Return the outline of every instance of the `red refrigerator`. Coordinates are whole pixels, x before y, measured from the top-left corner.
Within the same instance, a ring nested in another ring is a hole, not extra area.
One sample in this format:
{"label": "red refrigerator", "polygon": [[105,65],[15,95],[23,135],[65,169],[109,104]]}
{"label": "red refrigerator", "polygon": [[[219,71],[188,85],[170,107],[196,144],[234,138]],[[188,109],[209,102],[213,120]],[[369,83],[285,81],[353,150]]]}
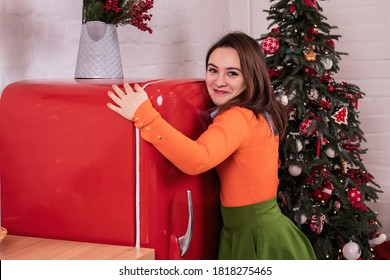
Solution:
{"label": "red refrigerator", "polygon": [[[154,248],[156,259],[216,259],[221,222],[219,212],[219,181],[215,169],[194,177],[184,174],[163,157],[152,145],[142,140],[133,124],[107,108],[106,103],[110,101],[107,95],[112,83],[122,84],[123,80],[103,80],[74,79],[68,80],[29,80],[12,83],[5,88],[0,99],[0,161],[1,195],[1,222],[10,234],[90,242]],[[154,106],[168,122],[191,138],[196,139],[207,127],[211,121],[207,111],[211,104],[203,80],[192,79],[160,80],[132,80],[145,88]]]}

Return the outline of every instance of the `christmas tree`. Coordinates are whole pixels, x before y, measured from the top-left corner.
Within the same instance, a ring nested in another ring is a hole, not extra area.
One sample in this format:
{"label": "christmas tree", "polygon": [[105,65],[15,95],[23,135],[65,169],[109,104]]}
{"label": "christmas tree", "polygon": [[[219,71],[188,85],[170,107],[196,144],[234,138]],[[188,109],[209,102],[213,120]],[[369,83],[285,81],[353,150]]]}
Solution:
{"label": "christmas tree", "polygon": [[311,242],[319,259],[372,259],[374,255],[373,246],[382,242],[387,238],[380,232],[381,226],[376,213],[366,205],[367,201],[376,202],[380,188],[363,164],[361,156],[368,151],[361,148],[362,141],[366,141],[363,132],[360,128],[358,104],[365,94],[356,85],[345,82],[337,82],[334,76],[339,70],[338,63],[344,53],[336,51],[335,43],[341,35],[332,35],[331,31],[336,28],[326,23],[327,18],[322,14],[322,9],[316,0],[271,0],[271,6],[267,18],[271,22],[268,28],[270,32],[261,36],[258,40],[266,56],[268,69],[277,99],[289,109],[290,116],[285,139],[280,144],[280,183],[278,195],[278,203],[283,212],[304,232]]}

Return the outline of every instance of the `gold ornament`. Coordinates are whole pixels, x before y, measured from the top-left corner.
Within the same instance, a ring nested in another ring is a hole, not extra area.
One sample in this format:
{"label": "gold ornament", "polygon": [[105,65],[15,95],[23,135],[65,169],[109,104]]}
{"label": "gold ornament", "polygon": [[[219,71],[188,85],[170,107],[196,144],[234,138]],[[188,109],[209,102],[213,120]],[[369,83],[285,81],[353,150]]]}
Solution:
{"label": "gold ornament", "polygon": [[306,47],[303,51],[305,57],[307,61],[316,61],[316,53],[314,51],[313,47],[309,46],[310,47]]}

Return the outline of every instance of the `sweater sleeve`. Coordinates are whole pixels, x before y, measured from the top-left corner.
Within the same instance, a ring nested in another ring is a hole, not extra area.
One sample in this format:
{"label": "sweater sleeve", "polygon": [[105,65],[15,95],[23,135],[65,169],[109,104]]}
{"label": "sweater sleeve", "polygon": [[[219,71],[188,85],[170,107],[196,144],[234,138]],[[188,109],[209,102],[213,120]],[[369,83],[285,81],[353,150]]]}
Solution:
{"label": "sweater sleeve", "polygon": [[140,130],[140,135],[145,141],[149,142],[170,161],[183,172],[190,175],[194,175],[199,174],[215,167],[231,155],[249,135],[249,116],[245,109],[236,107],[228,109],[216,117],[213,122],[201,136],[196,140],[192,140],[166,122],[154,108],[148,99],[139,107],[135,113],[133,121],[135,126]]}

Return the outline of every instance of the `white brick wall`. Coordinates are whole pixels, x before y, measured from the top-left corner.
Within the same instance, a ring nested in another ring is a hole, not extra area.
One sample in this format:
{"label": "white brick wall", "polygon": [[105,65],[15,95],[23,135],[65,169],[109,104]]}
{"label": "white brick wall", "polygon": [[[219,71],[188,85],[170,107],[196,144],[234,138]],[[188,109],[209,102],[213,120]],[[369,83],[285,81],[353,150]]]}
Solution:
{"label": "white brick wall", "polygon": [[[154,31],[152,35],[142,32],[131,26],[117,28],[120,44],[124,73],[126,77],[158,78],[189,77],[203,77],[204,71],[204,56],[209,44],[222,34],[232,28],[242,29],[240,23],[245,19],[246,9],[235,9],[233,17],[229,8],[230,2],[237,7],[241,7],[250,1],[230,0],[195,0],[156,0],[154,7],[151,11],[153,17],[150,24]],[[81,26],[82,0],[69,0],[65,1],[51,0],[16,0],[10,1],[0,0],[0,62],[0,82],[1,90],[8,84],[16,80],[40,78],[73,78]]]}
{"label": "white brick wall", "polygon": [[[155,0],[155,6],[151,11],[153,15],[151,25],[154,30],[152,35],[137,30],[130,26],[118,28],[124,75],[131,78],[145,78],[204,77],[204,55],[211,42],[226,31],[235,30],[242,30],[256,37],[266,32],[268,24],[264,10],[270,8],[270,1],[264,0]],[[390,89],[390,31],[390,18],[388,14],[390,4],[388,0],[332,0],[319,2],[330,25],[339,26],[333,33],[343,35],[336,46],[339,51],[350,53],[342,58],[337,79],[357,84],[366,95],[360,105],[360,118],[367,142],[368,154],[364,156],[364,163],[380,185],[384,192],[372,207],[378,211],[386,234],[390,237],[390,167],[389,163],[390,149],[390,112],[390,97],[388,93]],[[0,93],[7,84],[17,80],[41,78],[73,78],[80,32],[82,0],[59,1],[55,0],[0,0],[0,80]]]}

